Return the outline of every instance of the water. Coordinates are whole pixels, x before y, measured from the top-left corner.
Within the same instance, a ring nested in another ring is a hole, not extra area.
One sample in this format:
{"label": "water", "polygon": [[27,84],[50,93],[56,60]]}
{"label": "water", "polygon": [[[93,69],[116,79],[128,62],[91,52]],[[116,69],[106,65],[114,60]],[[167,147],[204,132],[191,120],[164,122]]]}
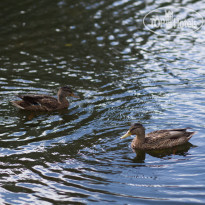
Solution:
{"label": "water", "polygon": [[[205,84],[204,77],[205,49],[204,26],[197,32],[183,36],[159,36],[145,29],[142,23],[142,19],[146,13],[158,7],[170,5],[188,7],[194,9],[201,14],[205,13],[205,5],[203,1],[183,1],[179,3],[164,3],[164,1],[131,1],[127,0],[117,1],[52,1],[45,0],[38,2],[29,0],[8,2],[3,0],[1,4],[0,33],[0,82],[1,86],[0,93],[1,104],[0,111],[1,130],[0,137],[0,204],[7,204],[108,204],[199,204],[205,202],[205,168],[204,109]],[[125,133],[132,122],[140,122],[145,125],[147,133],[157,129],[191,127],[198,132],[182,150],[174,150],[164,153],[160,152],[134,153],[130,146],[131,138],[120,140],[120,136]],[[71,85],[81,99],[70,99],[70,107],[66,110],[49,113],[35,113],[20,111],[12,106],[10,101],[18,99],[14,96],[19,93],[43,93],[51,95],[56,95],[58,88],[63,85]]]}

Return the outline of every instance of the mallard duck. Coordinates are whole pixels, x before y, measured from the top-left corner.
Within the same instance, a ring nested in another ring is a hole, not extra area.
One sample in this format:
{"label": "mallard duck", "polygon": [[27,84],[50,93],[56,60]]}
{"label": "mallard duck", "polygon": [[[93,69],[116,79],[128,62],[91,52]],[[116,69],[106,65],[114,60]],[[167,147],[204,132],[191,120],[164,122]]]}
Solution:
{"label": "mallard duck", "polygon": [[123,139],[131,135],[136,135],[131,144],[132,149],[145,150],[164,149],[171,148],[176,146],[181,145],[189,141],[189,139],[196,133],[194,132],[189,132],[185,131],[189,128],[175,129],[160,130],[154,131],[146,135],[145,134],[145,129],[143,125],[139,123],[134,123],[129,129],[126,134],[121,137],[121,139]]}
{"label": "mallard duck", "polygon": [[70,87],[65,86],[60,88],[57,94],[58,95],[58,99],[55,98],[47,95],[32,94],[24,95],[19,95],[17,96],[23,100],[15,101],[10,102],[15,106],[20,109],[26,110],[41,111],[52,111],[67,108],[69,105],[69,101],[65,98],[71,96],[77,98],[79,97],[75,95]]}

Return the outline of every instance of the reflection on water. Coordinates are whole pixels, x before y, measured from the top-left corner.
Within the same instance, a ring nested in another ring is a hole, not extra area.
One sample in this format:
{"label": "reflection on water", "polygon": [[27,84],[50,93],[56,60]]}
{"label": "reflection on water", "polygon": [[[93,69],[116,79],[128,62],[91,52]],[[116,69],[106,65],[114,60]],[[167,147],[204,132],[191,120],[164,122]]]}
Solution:
{"label": "reflection on water", "polygon": [[133,160],[133,162],[138,163],[144,163],[146,158],[146,154],[148,154],[153,157],[167,159],[172,159],[173,156],[178,155],[185,156],[189,155],[189,149],[192,148],[197,147],[195,146],[188,142],[188,143],[170,149],[152,150],[147,151],[137,150],[132,150],[136,153],[136,157]]}
{"label": "reflection on water", "polygon": [[[204,149],[205,143],[204,136],[204,98],[205,94],[204,67],[204,25],[198,32],[184,36],[158,36],[144,28],[142,20],[147,13],[156,8],[171,5],[175,7],[182,6],[192,8],[202,15],[205,8],[205,4],[201,1],[164,2],[119,0],[103,1],[74,1],[60,0],[52,1],[44,0],[36,2],[30,0],[9,2],[4,0],[1,2],[0,57],[0,98],[1,102],[0,111],[1,130],[0,137],[0,172],[1,178],[0,185],[0,204],[69,204],[77,203],[86,204],[99,203],[120,204],[142,204],[187,203],[204,203]],[[191,127],[199,132],[189,141],[197,147],[187,146],[180,150],[150,152],[134,154],[127,142],[119,139],[129,124],[137,120],[146,126],[148,130],[157,130],[172,127]],[[71,85],[79,95],[80,99],[71,99],[69,109],[48,113],[26,112],[17,110],[10,103],[18,93],[37,93],[55,95],[58,88],[65,85]],[[181,12],[181,18],[189,18],[186,13]]]}

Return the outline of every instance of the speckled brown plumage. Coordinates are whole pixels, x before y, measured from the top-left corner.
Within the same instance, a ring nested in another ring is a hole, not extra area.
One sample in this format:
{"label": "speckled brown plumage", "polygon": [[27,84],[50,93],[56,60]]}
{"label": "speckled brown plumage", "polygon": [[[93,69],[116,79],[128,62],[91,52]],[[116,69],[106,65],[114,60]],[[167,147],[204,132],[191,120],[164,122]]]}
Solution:
{"label": "speckled brown plumage", "polygon": [[136,135],[131,144],[131,147],[134,149],[144,150],[163,149],[169,148],[184,144],[184,143],[188,142],[191,137],[195,134],[195,132],[191,132],[185,131],[189,128],[176,129],[158,130],[145,135],[145,129],[142,124],[136,123],[135,124],[131,126],[127,133],[123,136],[120,138],[125,138],[131,135]]}
{"label": "speckled brown plumage", "polygon": [[70,87],[64,86],[66,87],[61,87],[58,92],[58,99],[55,99],[57,98],[46,95],[40,95],[36,94],[32,95],[33,94],[23,95],[19,95],[17,96],[23,100],[16,101],[12,101],[12,104],[20,109],[26,110],[41,111],[52,111],[67,108],[69,105],[69,101],[65,98],[69,96],[75,97],[79,97],[77,96],[75,96],[72,91]]}

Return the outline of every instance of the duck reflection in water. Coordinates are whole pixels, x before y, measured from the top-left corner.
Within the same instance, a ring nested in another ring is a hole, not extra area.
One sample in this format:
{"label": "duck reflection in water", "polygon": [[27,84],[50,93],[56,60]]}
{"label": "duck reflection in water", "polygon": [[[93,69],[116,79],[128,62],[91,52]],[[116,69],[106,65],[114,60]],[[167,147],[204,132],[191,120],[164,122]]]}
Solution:
{"label": "duck reflection in water", "polygon": [[134,151],[136,154],[135,158],[133,160],[134,163],[144,163],[144,162],[146,158],[146,154],[148,154],[153,157],[160,158],[171,158],[175,155],[184,156],[188,155],[188,152],[190,148],[192,148],[196,147],[196,146],[188,142],[182,145],[179,145],[172,148],[167,149],[151,150],[141,150],[133,149],[133,153]]}
{"label": "duck reflection in water", "polygon": [[180,154],[184,155],[189,149],[192,145],[192,144],[187,142],[191,139],[190,138],[197,132],[189,132],[186,130],[190,128],[171,129],[161,130],[154,131],[145,135],[145,129],[143,125],[139,123],[134,123],[129,129],[126,134],[121,137],[121,139],[123,139],[131,135],[136,135],[131,144],[132,149],[137,153],[136,158],[140,161],[144,161],[146,153],[150,154],[152,156],[157,157],[161,157],[159,158],[173,154]]}

